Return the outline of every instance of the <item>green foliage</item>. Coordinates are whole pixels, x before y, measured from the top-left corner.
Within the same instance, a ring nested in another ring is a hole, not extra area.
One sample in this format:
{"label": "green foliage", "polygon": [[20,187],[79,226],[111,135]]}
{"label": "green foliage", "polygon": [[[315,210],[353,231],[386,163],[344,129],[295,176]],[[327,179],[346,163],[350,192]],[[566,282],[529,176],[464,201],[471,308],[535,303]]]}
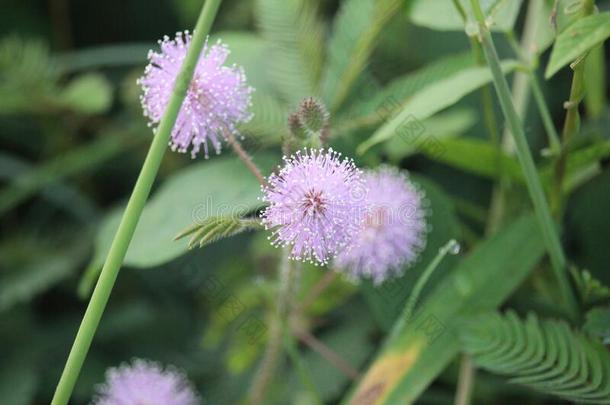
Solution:
{"label": "green foliage", "polygon": [[52,58],[46,46],[37,41],[28,41],[14,37],[10,37],[0,42],[0,114],[23,112],[39,113],[64,109],[83,114],[91,114],[104,112],[110,107],[112,100],[112,90],[109,82],[102,74],[91,73],[76,77],[70,81],[62,88],[60,84],[61,73],[60,64]]}
{"label": "green foliage", "polygon": [[[171,243],[177,233],[194,222],[202,223],[210,218],[220,217],[225,215],[234,216],[244,215],[260,206],[259,196],[260,186],[239,160],[226,158],[192,165],[166,181],[162,188],[147,203],[124,261],[125,265],[140,267],[153,267],[167,262],[180,256],[188,250],[188,244],[181,241]],[[97,277],[107,253],[123,212],[123,208],[116,208],[109,213],[100,226],[95,245],[95,254],[81,282],[79,289],[81,295],[86,295]],[[267,168],[272,166],[273,158],[267,154],[256,160]],[[227,183],[223,176],[229,172],[235,176],[234,181]],[[198,188],[196,184],[205,184],[205,188]]]}
{"label": "green foliage", "polygon": [[595,307],[586,314],[586,320],[583,326],[583,330],[591,335],[601,339],[606,346],[610,343],[610,307]]}
{"label": "green foliage", "polygon": [[[51,245],[48,241],[44,244],[35,240],[24,240],[17,237],[14,242],[1,248],[3,259],[0,263],[5,270],[0,275],[0,312],[9,310],[15,305],[28,302],[34,297],[51,288],[71,275],[87,256],[89,247],[85,239],[72,241],[68,240],[62,241],[68,253],[57,251],[57,247]],[[31,260],[32,251],[36,251],[36,260]]]}
{"label": "green foliage", "polygon": [[109,82],[100,74],[91,73],[78,77],[72,81],[63,89],[60,95],[61,101],[69,108],[75,111],[85,114],[92,114],[105,112],[110,107],[112,100],[112,89]]}
{"label": "green foliage", "polygon": [[[326,267],[301,264],[289,325],[296,331],[308,331],[362,375],[349,398],[359,403],[451,403],[458,376],[459,332],[464,330],[491,370],[528,384],[507,384],[505,378],[478,371],[471,403],[557,402],[532,392],[527,385],[574,401],[608,386],[608,354],[598,342],[610,343],[608,256],[610,187],[607,92],[605,43],[609,34],[606,3],[596,2],[602,13],[583,19],[583,2],[572,0],[480,0],[501,56],[509,56],[503,35],[529,46],[520,49],[539,77],[538,59],[554,44],[546,70],[552,79],[539,85],[557,132],[561,132],[569,86],[566,65],[587,54],[584,78],[584,111],[581,129],[564,149],[567,163],[563,191],[565,214],[556,212],[555,222],[570,263],[574,263],[571,284],[581,309],[574,321],[581,331],[570,330],[563,321],[540,320],[543,314],[561,314],[543,251],[540,232],[532,216],[520,217],[527,208],[523,174],[512,151],[499,151],[487,128],[484,109],[499,110],[478,91],[489,86],[490,76],[478,53],[476,31],[470,0],[457,0],[465,12],[466,23],[451,0],[258,0],[223,2],[209,43],[221,39],[231,50],[227,63],[242,66],[253,91],[252,120],[239,126],[244,145],[266,176],[280,161],[279,150],[288,133],[287,117],[305,97],[319,97],[331,110],[327,145],[355,159],[361,168],[375,168],[382,162],[406,170],[427,196],[428,242],[418,261],[400,277],[376,287],[366,281],[355,285]],[[0,344],[10,349],[2,359],[0,402],[19,404],[48,403],[80,319],[87,295],[97,276],[151,138],[138,99],[142,89],[135,83],[158,36],[191,28],[201,0],[138,5],[133,24],[108,25],[123,14],[104,4],[70,5],[65,22],[56,8],[42,9],[28,1],[9,3],[0,14],[0,24],[9,35],[0,38],[0,185]],[[222,156],[191,162],[185,156],[168,152],[114,290],[71,402],[87,404],[105,369],[134,357],[148,358],[184,369],[206,402],[220,405],[242,403],[268,339],[269,320],[276,310],[276,272],[280,253],[259,230],[260,186],[227,147]],[[337,403],[350,392],[351,379],[294,333],[264,403]],[[556,156],[550,154],[528,86],[515,75],[513,100],[527,112],[520,116],[543,188],[549,193],[556,177]],[[464,256],[446,257],[423,291],[421,303],[406,328],[394,323],[415,283],[442,245],[453,237],[461,241]],[[519,288],[505,306],[532,313],[523,322],[513,315],[488,314]],[[563,359],[526,375],[515,368],[530,366],[547,353]],[[257,319],[263,332],[256,340],[244,332],[243,321]],[[487,314],[464,329],[462,320],[481,310]],[[503,226],[495,236],[488,231],[495,213]],[[525,67],[506,59],[505,75]],[[498,133],[505,124],[496,113]],[[175,234],[192,223],[176,242]]]}
{"label": "green foliage", "polygon": [[550,78],[565,65],[575,60],[595,46],[604,41],[610,36],[610,12],[606,12],[585,17],[571,25],[557,37],[550,59],[545,72],[545,77]]}
{"label": "green foliage", "polygon": [[323,97],[326,103],[334,107],[335,99],[338,97],[337,92],[341,84],[345,72],[352,61],[350,56],[354,55],[357,46],[359,38],[364,37],[373,17],[375,2],[372,0],[349,0],[342,3],[333,23],[332,34],[328,42],[327,49],[327,61],[325,65],[322,90]]}
{"label": "green foliage", "polygon": [[610,289],[594,277],[593,277],[589,271],[572,268],[571,273],[579,298],[583,307],[588,308],[592,306],[602,304],[610,300]]}
{"label": "green foliage", "polygon": [[56,83],[60,76],[59,66],[51,58],[49,50],[41,41],[28,41],[15,37],[7,37],[0,42],[0,112],[5,113],[31,109],[32,94],[37,94],[39,98],[51,97],[56,91]]}
{"label": "green foliage", "polygon": [[465,258],[439,283],[416,311],[412,321],[400,330],[394,330],[351,397],[353,402],[376,403],[380,404],[407,403],[414,401],[431,382],[458,353],[459,344],[455,337],[459,323],[458,319],[475,311],[494,308],[503,302],[532,270],[540,259],[544,251],[538,227],[532,215],[527,215],[514,222],[478,246]]}
{"label": "green foliage", "polygon": [[320,43],[324,35],[323,27],[317,19],[317,12],[314,2],[299,0],[256,0],[256,16],[258,25],[263,36],[269,44],[269,57],[264,60],[275,88],[285,101],[292,105],[296,105],[302,98],[316,93],[322,59]]}
{"label": "green foliage", "polygon": [[257,218],[245,219],[237,217],[225,216],[227,217],[209,217],[197,222],[178,234],[173,240],[178,240],[191,235],[188,245],[189,249],[197,246],[202,247],[218,240],[236,235],[249,229],[256,229],[260,227],[260,223]]}
{"label": "green foliage", "polygon": [[[453,5],[444,0],[415,0],[410,7],[409,15],[413,23],[432,29],[446,31],[464,31],[464,18]],[[487,0],[482,2],[482,7],[491,26],[491,30],[504,31],[512,30],[519,12],[522,1],[506,0]],[[475,20],[468,0],[458,0],[461,7],[466,14],[466,18],[469,24],[474,24]]]}
{"label": "green foliage", "polygon": [[422,148],[422,152],[431,159],[438,161],[467,172],[481,176],[492,178],[497,178],[502,175],[514,181],[523,182],[523,177],[518,163],[516,159],[499,150],[486,140],[473,138],[449,138],[438,140],[438,147],[442,152],[441,154],[438,150]]}
{"label": "green foliage", "polygon": [[[452,153],[446,149],[446,145],[439,145],[437,142],[462,135],[467,131],[472,128],[476,121],[476,115],[474,111],[470,109],[456,109],[437,114],[423,121],[422,124],[423,129],[422,138],[416,142],[408,143],[400,137],[394,137],[388,140],[384,145],[384,149],[387,154],[392,160],[397,161],[409,156],[418,151],[427,152],[430,159],[440,158],[447,153]],[[433,145],[441,149],[436,149],[436,153],[432,153],[435,148],[430,148]]]}
{"label": "green foliage", "polygon": [[364,69],[382,29],[400,8],[402,1],[398,0],[348,0],[342,5],[333,25],[333,33],[328,43],[328,61],[324,75],[322,91],[324,100],[330,107],[330,111],[337,111],[348,96]]}
{"label": "green foliage", "polygon": [[[464,69],[444,80],[441,80],[429,85],[407,99],[401,106],[397,114],[395,114],[368,139],[358,147],[358,152],[362,154],[373,146],[394,136],[400,135],[407,139],[415,135],[414,131],[409,131],[409,125],[415,121],[421,121],[442,110],[454,104],[463,97],[491,81],[491,74],[487,68],[478,67]],[[517,67],[517,62],[508,61],[503,64],[503,72],[507,74]]]}
{"label": "green foliage", "polygon": [[408,99],[436,82],[446,79],[475,64],[470,54],[456,54],[445,57],[440,60],[415,71],[396,78],[371,96],[363,97],[356,101],[351,109],[355,115],[363,117],[356,120],[362,122],[364,126],[371,126],[378,125],[397,112]]}
{"label": "green foliage", "polygon": [[[460,240],[460,226],[451,200],[445,193],[430,181],[419,176],[412,176],[413,181],[425,194],[428,206],[428,223],[431,229],[427,236],[426,248],[422,251],[418,262],[406,270],[402,276],[388,281],[378,287],[373,286],[370,282],[363,283],[363,290],[364,296],[371,308],[379,325],[386,331],[390,329],[404,305],[407,296],[417,280],[432,259],[437,255],[438,251],[448,240],[455,239]],[[428,284],[430,286],[434,286],[448,273],[455,261],[453,257],[447,257],[438,267]]]}
{"label": "green foliage", "polygon": [[522,384],[544,393],[557,396],[566,400],[583,403],[608,403],[610,399],[610,354],[601,344],[576,331],[571,330],[566,322],[554,320],[540,320],[532,312],[525,321],[520,320],[514,312],[510,311],[505,315],[494,313],[488,313],[472,319],[461,329],[461,338],[465,351],[471,355],[478,366],[495,373],[510,377],[510,382]]}
{"label": "green foliage", "polygon": [[133,129],[116,133],[106,133],[99,139],[57,157],[19,174],[10,176],[11,184],[0,191],[0,215],[4,214],[28,198],[50,185],[54,184],[71,175],[88,171],[124,151],[126,146],[133,144],[138,140]]}

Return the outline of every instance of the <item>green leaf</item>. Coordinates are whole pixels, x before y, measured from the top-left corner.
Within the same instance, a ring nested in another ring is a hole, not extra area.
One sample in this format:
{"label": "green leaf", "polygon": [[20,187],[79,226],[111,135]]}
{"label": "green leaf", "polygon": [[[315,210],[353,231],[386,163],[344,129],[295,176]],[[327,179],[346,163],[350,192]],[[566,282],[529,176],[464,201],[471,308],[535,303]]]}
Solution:
{"label": "green leaf", "polygon": [[227,60],[228,65],[236,64],[244,68],[247,78],[248,84],[255,88],[255,94],[261,92],[266,94],[271,92],[273,88],[273,83],[272,78],[265,64],[260,61],[267,60],[271,55],[271,45],[262,37],[251,32],[231,31],[221,31],[211,36],[209,43],[215,43],[218,39],[227,44],[231,52]]}
{"label": "green leaf", "polygon": [[323,99],[327,105],[332,105],[337,95],[337,91],[343,79],[343,75],[352,61],[350,57],[354,54],[358,43],[358,39],[364,36],[373,18],[375,4],[375,0],[347,0],[342,2],[339,10],[336,15],[333,25],[332,34],[327,43],[327,60],[323,74],[322,91]]}
{"label": "green leaf", "polygon": [[[54,246],[43,246],[35,244],[28,246],[31,259],[17,268],[10,263],[2,262],[3,271],[0,280],[0,312],[5,311],[17,304],[27,302],[66,278],[76,270],[86,258],[90,247],[90,240],[84,235],[81,239],[74,241],[63,241],[61,250]],[[32,255],[31,251],[35,251],[36,255]],[[3,257],[7,256],[5,251]]]}
{"label": "green leaf", "polygon": [[[462,17],[452,2],[445,0],[416,0],[412,2],[409,17],[413,23],[422,26],[432,29],[444,31],[463,31],[465,24]],[[490,22],[492,30],[505,32],[511,30],[514,25],[519,12],[522,0],[482,0],[481,6],[486,16],[486,20]],[[476,20],[472,13],[470,5],[468,0],[459,0],[460,4],[467,15],[467,24],[474,24]]]}
{"label": "green leaf", "polygon": [[255,13],[258,25],[263,36],[269,45],[269,53],[261,65],[265,66],[277,91],[287,103],[296,106],[302,98],[315,94],[319,79],[322,62],[322,56],[320,44],[323,40],[324,32],[322,24],[318,21],[317,10],[314,2],[299,0],[256,0]]}
{"label": "green leaf", "polygon": [[112,102],[112,86],[103,75],[95,73],[88,73],[72,80],[62,91],[60,95],[60,100],[65,107],[80,113],[87,114],[95,114],[105,112],[110,106]]}
{"label": "green leaf", "polygon": [[70,151],[48,160],[35,167],[9,179],[11,181],[8,186],[0,190],[0,216],[4,214],[25,200],[42,191],[50,185],[61,182],[67,177],[86,173],[120,153],[125,151],[127,146],[135,144],[139,139],[134,130],[117,133],[103,133],[96,139],[85,145],[75,148]]}
{"label": "green leaf", "polygon": [[[427,236],[426,248],[420,253],[419,261],[411,267],[405,270],[405,274],[398,278],[389,280],[377,287],[368,282],[363,283],[363,293],[379,324],[385,330],[389,330],[400,312],[413,285],[429,263],[436,255],[439,249],[450,239],[459,239],[460,227],[453,205],[448,196],[432,182],[419,176],[410,176],[413,181],[425,194],[429,207],[430,214],[427,219],[431,230]],[[428,284],[432,287],[449,270],[454,262],[453,257],[447,257],[435,272]]]}
{"label": "green leaf", "polygon": [[503,315],[494,312],[480,315],[469,320],[460,332],[465,351],[471,355],[478,366],[495,373],[510,377],[510,382],[524,385],[541,392],[573,402],[610,403],[610,355],[604,346],[580,333],[572,330],[566,322],[553,320],[539,320],[532,312],[524,322],[513,311]]}
{"label": "green leaf", "polygon": [[224,238],[233,236],[250,229],[256,229],[262,227],[258,218],[245,219],[233,216],[218,216],[216,217],[209,217],[202,220],[198,220],[192,225],[177,235],[173,240],[178,240],[190,235],[191,237],[188,244],[189,249],[199,245],[200,248]]}
{"label": "green leaf", "polygon": [[542,257],[544,250],[538,226],[532,214],[520,218],[477,247],[447,276],[436,287],[403,330],[394,330],[390,339],[372,364],[353,395],[351,403],[382,404],[412,403],[458,353],[459,345],[456,336],[460,316],[464,316],[478,310],[492,309],[501,304],[527,276]]}
{"label": "green leaf", "polygon": [[448,165],[472,174],[490,178],[498,178],[501,172],[510,179],[518,182],[523,183],[524,179],[518,162],[515,158],[508,155],[501,151],[487,140],[469,137],[461,138],[448,138],[437,140],[435,148],[422,148],[422,153],[431,159]]}
{"label": "green leaf", "polygon": [[475,64],[471,53],[462,54],[460,53],[443,58],[413,72],[408,73],[395,79],[382,89],[371,96],[367,93],[365,97],[361,97],[359,102],[355,103],[348,113],[344,114],[347,118],[338,124],[339,129],[344,126],[350,127],[371,126],[377,125],[400,109],[402,104],[411,96],[437,81],[443,80]]}
{"label": "green leaf", "polygon": [[403,0],[346,0],[342,4],[333,25],[333,32],[328,44],[327,54],[328,59],[323,76],[322,89],[323,99],[332,111],[337,111],[345,100],[363,71],[376,43],[378,37],[386,24],[400,8]]}
{"label": "green leaf", "polygon": [[[328,347],[348,362],[353,368],[358,369],[365,361],[374,348],[367,336],[373,331],[371,319],[364,316],[356,316],[352,313],[343,320],[341,324],[317,337]],[[317,352],[309,349],[302,355],[304,367],[309,370],[316,388],[325,403],[329,403],[341,393],[349,380],[345,374],[333,366]],[[286,386],[285,396],[281,403],[291,403],[292,394],[299,385],[297,377],[294,372],[290,372]],[[356,304],[363,311],[367,311],[363,306]]]}
{"label": "green leaf", "polygon": [[51,57],[48,47],[40,41],[26,40],[16,37],[8,37],[0,41],[0,113],[37,112],[43,109],[42,104],[55,96],[57,91],[57,85],[60,75],[60,71],[58,65]]}
{"label": "green leaf", "polygon": [[594,336],[600,337],[605,345],[610,344],[610,307],[597,307],[587,312],[585,324],[583,326],[583,330]]}
{"label": "green leaf", "polygon": [[578,58],[590,49],[607,39],[610,35],[610,12],[602,13],[585,17],[577,21],[562,32],[557,38],[551,54],[550,59],[545,72],[545,78],[550,78],[563,67]]}
{"label": "green leaf", "polygon": [[[410,155],[419,150],[428,151],[430,155],[435,156],[446,152],[442,144],[442,140],[455,137],[461,135],[475,124],[477,117],[473,109],[457,109],[428,118],[422,122],[422,136],[414,142],[407,142],[400,137],[394,137],[387,141],[384,146],[384,151],[393,161],[397,161]],[[437,153],[432,152],[437,149]]]}
{"label": "green leaf", "polygon": [[37,388],[40,382],[35,368],[27,368],[16,359],[8,364],[3,361],[3,369],[0,373],[0,396],[4,403],[14,405],[30,405],[35,403]]}
{"label": "green leaf", "polygon": [[280,143],[281,135],[287,131],[287,117],[289,113],[287,108],[275,97],[268,93],[264,93],[257,89],[252,96],[252,106],[250,110],[253,114],[253,118],[247,123],[240,125],[239,129],[245,134],[254,135],[259,143],[267,143],[276,144]]}
{"label": "green leaf", "polygon": [[275,144],[279,143],[282,133],[286,131],[286,119],[288,111],[275,94],[274,79],[266,64],[260,61],[265,61],[272,57],[272,45],[260,36],[249,32],[227,31],[217,33],[210,38],[211,42],[219,39],[226,43],[231,51],[226,64],[236,64],[244,69],[248,82],[255,90],[252,96],[252,104],[251,111],[254,117],[247,123],[241,124],[239,128],[242,133],[262,138],[257,141]]}
{"label": "green leaf", "polygon": [[[245,214],[259,207],[260,185],[238,158],[219,158],[191,165],[168,179],[150,200],[145,207],[123,265],[138,267],[151,267],[165,263],[187,252],[188,245],[185,241],[173,242],[175,235],[195,221],[203,221],[216,216]],[[96,251],[93,263],[99,266],[103,263],[123,212],[123,207],[112,211],[101,225],[96,241]],[[263,164],[265,171],[271,167],[274,160],[270,155],[261,155],[256,161]],[[229,173],[232,181],[226,180]]]}
{"label": "green leaf", "polygon": [[571,273],[578,296],[582,306],[586,308],[606,302],[610,301],[610,288],[606,286],[600,281],[591,275],[590,271],[584,270],[580,270],[576,268],[571,268]]}
{"label": "green leaf", "polygon": [[[463,70],[446,79],[438,81],[425,87],[404,101],[399,111],[382,126],[367,140],[358,147],[358,153],[362,154],[373,146],[390,138],[399,135],[411,141],[416,131],[410,131],[414,122],[421,121],[444,109],[456,103],[463,97],[491,81],[491,73],[487,67],[471,67]],[[505,61],[502,66],[505,75],[517,67],[518,63],[514,61]]]}

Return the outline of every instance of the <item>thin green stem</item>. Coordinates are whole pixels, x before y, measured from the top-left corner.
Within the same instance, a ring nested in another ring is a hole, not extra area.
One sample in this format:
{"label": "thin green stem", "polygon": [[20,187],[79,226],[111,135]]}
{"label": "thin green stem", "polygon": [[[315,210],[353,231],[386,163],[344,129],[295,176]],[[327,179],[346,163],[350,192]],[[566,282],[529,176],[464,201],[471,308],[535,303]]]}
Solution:
{"label": "thin green stem", "polygon": [[285,327],[292,307],[292,299],[296,275],[295,263],[289,259],[289,251],[285,248],[282,255],[279,272],[279,279],[278,298],[275,307],[275,315],[272,322],[266,348],[248,394],[248,404],[257,405],[264,403],[266,392],[268,387],[271,382],[276,370],[282,354],[284,329],[288,330],[291,328]]}
{"label": "thin green stem", "polygon": [[206,0],[196,25],[192,41],[175,85],[171,99],[154,137],[111,246],[105,263],[84,315],[53,398],[52,405],[67,405],[108,300],[137,224],[149,194],[168,144],[173,127],[195,69],[196,64],[221,0]]}
{"label": "thin green stem", "polygon": [[416,282],[411,292],[400,317],[395,324],[392,331],[392,335],[388,341],[392,341],[395,335],[405,328],[412,318],[420,295],[423,289],[434,272],[447,254],[455,254],[459,252],[460,247],[457,241],[452,239],[440,248],[434,259],[430,262]]}
{"label": "thin green stem", "polygon": [[531,80],[530,84],[532,89],[533,96],[539,110],[540,115],[547,134],[549,147],[552,155],[559,153],[561,147],[557,131],[552,121],[551,115],[545,100],[540,83],[534,72],[530,72]]}
{"label": "thin green stem", "polygon": [[558,154],[560,150],[560,145],[559,136],[555,127],[552,121],[551,115],[543,94],[540,83],[535,73],[535,64],[529,61],[529,59],[521,49],[512,30],[506,33],[506,37],[509,44],[517,56],[526,66],[532,92],[543,123],[548,140],[548,144],[552,154]]}
{"label": "thin green stem", "polygon": [[467,355],[463,355],[461,360],[457,391],[454,403],[456,405],[469,405],[471,401],[472,393],[475,377],[475,373],[476,371],[472,359]]}
{"label": "thin green stem", "polygon": [[[580,131],[580,115],[578,109],[580,103],[584,97],[585,84],[584,83],[586,53],[571,65],[573,72],[573,76],[570,93],[569,100],[563,104],[567,112],[562,133],[561,148],[560,153],[555,166],[555,174],[552,193],[552,208],[556,217],[560,217],[563,203],[563,185],[565,176],[566,164],[569,151],[573,137]],[[594,8],[594,4],[593,0],[582,0],[582,17],[592,14]]]}
{"label": "thin green stem", "polygon": [[[486,85],[481,88],[481,101],[483,112],[484,123],[492,143],[496,148],[497,152],[496,161],[498,174],[500,172],[500,181],[494,188],[491,207],[489,211],[486,229],[493,232],[500,225],[504,211],[504,190],[506,181],[502,175],[501,155],[502,153],[498,125],[494,108],[492,94],[490,85]],[[480,66],[485,66],[485,59],[480,45],[475,38],[470,37],[470,45],[471,51],[476,62]],[[459,0],[453,0],[454,7],[458,11],[463,21],[465,27],[468,23],[468,18],[465,10]]]}
{"label": "thin green stem", "polygon": [[490,33],[486,25],[484,16],[478,0],[470,0],[479,25],[479,33],[486,59],[492,74],[495,88],[499,99],[500,105],[513,137],[516,146],[518,158],[525,176],[526,182],[542,234],[563,299],[569,314],[574,317],[577,313],[577,304],[567,276],[566,260],[537,171],[527,141],[521,122],[513,104],[507,81],[502,72],[498,56]]}
{"label": "thin green stem", "polygon": [[323,402],[316,388],[313,377],[307,368],[299,351],[295,340],[291,332],[286,324],[284,324],[283,331],[285,349],[291,361],[295,367],[300,380],[303,386],[311,393],[317,404],[322,404]]}

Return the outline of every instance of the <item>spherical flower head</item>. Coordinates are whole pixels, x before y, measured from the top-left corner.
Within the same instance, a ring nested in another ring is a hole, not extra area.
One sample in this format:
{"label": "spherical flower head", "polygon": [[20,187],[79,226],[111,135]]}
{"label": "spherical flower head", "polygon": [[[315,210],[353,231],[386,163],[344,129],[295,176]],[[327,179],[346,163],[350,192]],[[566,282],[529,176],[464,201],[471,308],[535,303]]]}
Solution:
{"label": "spherical flower head", "polygon": [[[250,121],[252,115],[249,110],[253,88],[247,85],[243,68],[235,66],[223,66],[230,52],[227,46],[219,41],[214,45],[208,46],[207,41],[201,53],[192,79],[172,131],[170,145],[172,150],[185,153],[191,147],[191,154],[194,158],[203,145],[204,155],[208,158],[208,140],[216,152],[220,153],[222,140],[226,131],[238,135],[236,127],[239,123]],[[172,41],[167,36],[160,42],[161,52],[150,51],[148,56],[149,62],[142,77],[138,81],[143,90],[141,101],[145,116],[149,118],[151,126],[158,125],[169,103],[177,77],[186,55],[192,37],[188,32],[178,33]]]}
{"label": "spherical flower head", "polygon": [[312,149],[298,152],[289,158],[284,157],[285,164],[277,174],[272,174],[268,179],[269,186],[263,188],[264,200],[269,205],[261,214],[263,224],[268,229],[273,229],[271,240],[275,246],[289,246],[292,259],[307,261],[317,264],[325,264],[340,251],[346,248],[359,227],[361,222],[365,190],[361,172],[350,159],[341,158],[341,154],[329,149]]}
{"label": "spherical flower head", "polygon": [[106,373],[106,382],[97,388],[97,397],[93,400],[93,405],[195,405],[200,401],[184,375],[178,371],[170,368],[163,369],[161,365],[146,360],[136,359],[131,364],[109,369]]}
{"label": "spherical flower head", "polygon": [[375,171],[368,171],[364,173],[365,184],[368,190],[367,197],[367,211],[363,224],[350,249],[342,252],[335,260],[335,265],[353,279],[370,278],[377,285],[390,277],[400,275],[405,268],[414,262],[425,244],[427,230],[424,206],[425,198],[422,192],[409,181],[406,175],[391,167],[383,167]]}

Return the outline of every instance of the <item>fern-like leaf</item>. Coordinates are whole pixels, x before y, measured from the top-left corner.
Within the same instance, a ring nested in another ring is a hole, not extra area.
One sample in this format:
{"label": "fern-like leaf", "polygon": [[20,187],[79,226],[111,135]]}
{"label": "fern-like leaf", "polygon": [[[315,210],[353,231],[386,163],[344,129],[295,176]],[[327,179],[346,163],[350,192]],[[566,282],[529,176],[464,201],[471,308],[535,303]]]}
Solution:
{"label": "fern-like leaf", "polygon": [[0,111],[4,113],[10,113],[36,110],[43,100],[50,98],[57,93],[57,83],[60,73],[59,67],[51,57],[48,47],[41,42],[33,40],[26,40],[16,37],[7,37],[0,42]]}
{"label": "fern-like leaf", "polygon": [[316,93],[323,59],[322,47],[319,45],[323,42],[324,32],[324,27],[318,18],[316,3],[310,0],[256,0],[256,15],[257,23],[263,36],[270,43],[270,55],[267,61],[270,76],[283,99],[292,106],[296,106],[302,98]]}
{"label": "fern-like leaf", "polygon": [[323,77],[323,83],[322,88],[323,98],[332,111],[337,111],[347,97],[363,71],[374,48],[379,35],[383,28],[399,9],[404,2],[400,0],[345,0],[333,24],[333,33],[330,39],[327,52],[328,60]]}
{"label": "fern-like leaf", "polygon": [[557,396],[566,400],[584,403],[610,403],[610,355],[604,346],[580,332],[574,331],[565,322],[556,320],[540,320],[533,314],[529,314],[525,321],[520,319],[514,312],[509,311],[506,315],[495,313],[484,314],[467,321],[460,334],[464,350],[471,355],[477,365],[491,372],[510,377],[510,382],[527,386],[543,393]]}
{"label": "fern-like leaf", "polygon": [[601,339],[603,343],[607,345],[610,344],[610,307],[596,307],[586,313],[586,319],[582,329],[588,333]]}
{"label": "fern-like leaf", "polygon": [[580,270],[573,267],[571,270],[572,277],[582,305],[587,308],[605,303],[610,302],[610,289],[597,279],[593,277],[589,271],[585,270]]}
{"label": "fern-like leaf", "polygon": [[191,237],[188,244],[189,250],[197,246],[202,247],[222,239],[236,235],[247,230],[261,228],[260,222],[256,219],[250,219],[238,218],[231,216],[225,217],[211,217],[192,225],[177,235],[173,240],[178,240],[190,235]]}

